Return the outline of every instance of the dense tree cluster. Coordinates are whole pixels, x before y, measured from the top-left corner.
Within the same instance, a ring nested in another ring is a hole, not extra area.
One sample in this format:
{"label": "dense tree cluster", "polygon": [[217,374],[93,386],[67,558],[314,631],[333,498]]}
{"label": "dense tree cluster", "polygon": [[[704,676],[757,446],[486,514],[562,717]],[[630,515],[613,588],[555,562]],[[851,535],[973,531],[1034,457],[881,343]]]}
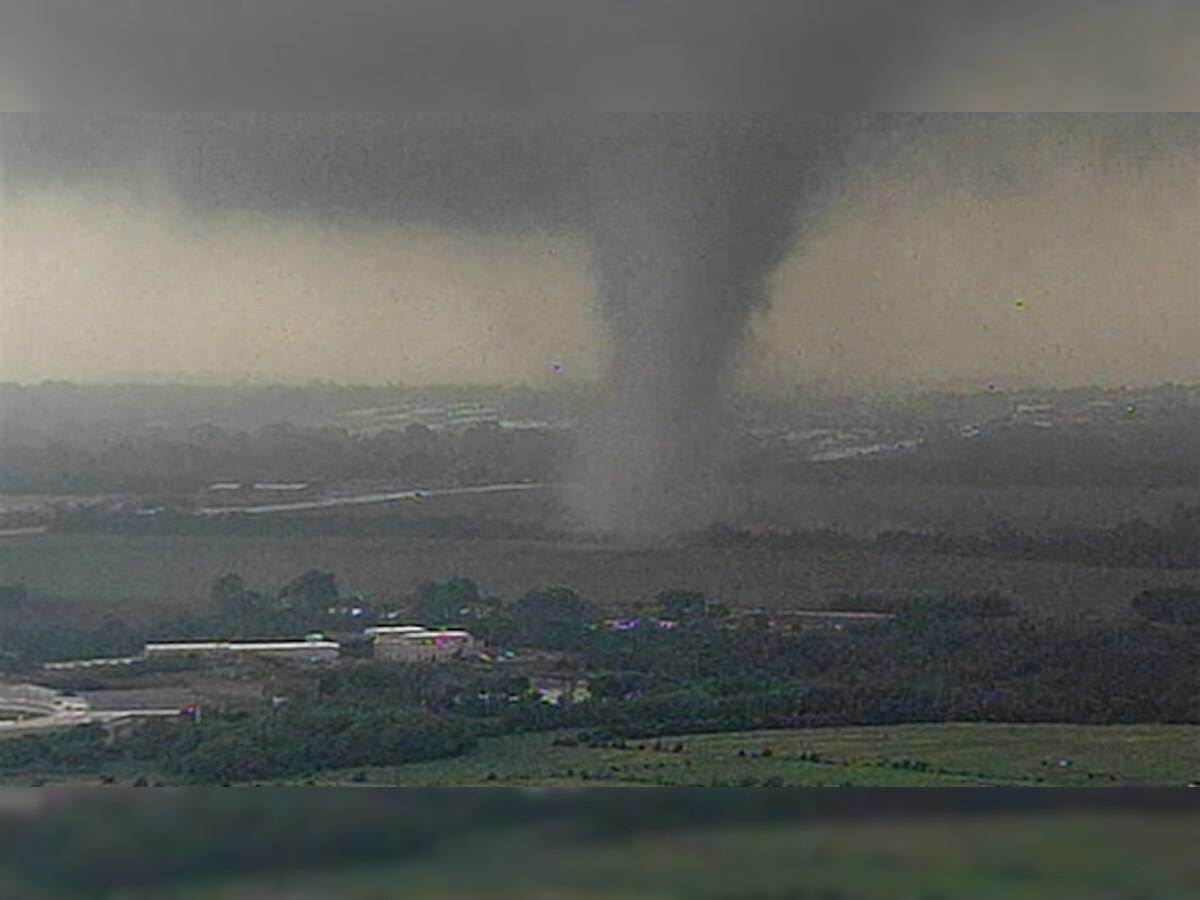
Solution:
{"label": "dense tree cluster", "polygon": [[344,704],[304,703],[286,706],[274,713],[243,720],[217,720],[197,726],[184,753],[172,763],[172,770],[185,780],[203,784],[260,780],[360,766],[396,765],[443,758],[464,753],[474,745],[474,730],[464,723],[409,708],[379,705],[371,707]]}

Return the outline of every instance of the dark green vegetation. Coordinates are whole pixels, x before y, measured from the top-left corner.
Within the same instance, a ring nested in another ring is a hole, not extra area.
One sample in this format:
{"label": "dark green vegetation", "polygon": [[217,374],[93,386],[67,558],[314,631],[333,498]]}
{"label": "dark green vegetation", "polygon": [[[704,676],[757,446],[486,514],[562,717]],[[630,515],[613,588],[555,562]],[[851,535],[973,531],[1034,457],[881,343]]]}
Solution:
{"label": "dark green vegetation", "polygon": [[395,765],[456,756],[474,747],[478,728],[463,719],[434,715],[414,705],[404,705],[394,696],[381,695],[375,702],[341,703],[322,697],[292,703],[270,713],[247,716],[206,717],[200,723],[146,722],[134,734],[116,742],[107,740],[103,729],[91,726],[0,741],[0,769],[8,783],[43,784],[50,782],[120,783],[142,786],[167,783],[212,785],[259,781],[353,766]]}
{"label": "dark green vegetation", "polygon": [[[630,611],[620,624],[603,622],[581,597],[563,586],[538,589],[508,601],[485,595],[472,581],[461,579],[425,585],[409,601],[438,624],[466,626],[496,647],[521,650],[507,661],[423,667],[347,659],[335,670],[317,670],[291,687],[286,704],[241,716],[208,715],[201,723],[147,727],[109,745],[100,732],[16,738],[0,756],[10,773],[36,777],[84,772],[126,773],[136,763],[157,777],[194,784],[315,776],[332,769],[389,766],[462,755],[492,737],[555,732],[563,752],[583,749],[576,764],[541,773],[552,779],[724,785],[793,783],[785,773],[756,762],[724,767],[735,776],[720,778],[712,767],[695,768],[678,743],[681,735],[929,723],[1200,724],[1200,651],[1194,628],[1151,623],[1115,625],[1036,621],[1019,616],[1008,598],[997,594],[848,597],[850,607],[888,610],[895,618],[822,626],[780,615],[740,613],[695,592],[668,591]],[[243,628],[318,626],[341,614],[343,600],[332,574],[311,570],[270,594],[251,590],[236,576],[225,576],[213,586],[218,618]],[[1033,783],[1039,775],[982,767],[939,765],[921,756],[892,756],[848,775],[816,751],[796,751],[774,762],[800,765],[789,772],[800,785]],[[619,765],[587,755],[596,750],[631,754]],[[1088,769],[1088,784],[1113,783],[1114,772]],[[1189,780],[1198,773],[1172,770],[1172,777]],[[568,694],[547,702],[548,689]],[[667,765],[664,752],[685,763]]]}
{"label": "dark green vegetation", "polygon": [[467,572],[499,594],[515,597],[539,582],[587,586],[587,600],[616,614],[637,600],[684,584],[736,606],[783,609],[827,605],[843,594],[928,591],[1001,592],[1014,597],[1023,612],[1037,617],[1121,619],[1127,615],[1129,598],[1151,587],[1184,587],[1200,579],[1198,571],[1103,568],[1069,563],[987,559],[835,548],[693,547],[645,549],[558,542],[461,540],[144,538],[100,535],[53,535],[0,540],[0,584],[22,583],[60,621],[96,621],[110,612],[134,622],[166,623],[205,604],[211,582],[227,572],[238,572],[251,584],[280,585],[309,568],[336,572],[348,593],[361,593],[382,603],[397,602],[425,582],[442,580]]}
{"label": "dark green vegetation", "polygon": [[1195,897],[1198,888],[1193,855],[1196,816],[1165,798],[1124,798],[1112,793],[1065,796],[1048,792],[934,792],[923,797],[893,792],[669,792],[648,805],[640,795],[621,792],[541,795],[510,791],[436,791],[304,793],[191,792],[160,797],[92,793],[33,816],[5,815],[9,836],[0,849],[0,885],[8,896],[28,898],[125,897],[248,900],[265,896],[371,898],[655,897],[706,900],[761,898],[800,900],[908,900],[969,897],[1061,900]]}

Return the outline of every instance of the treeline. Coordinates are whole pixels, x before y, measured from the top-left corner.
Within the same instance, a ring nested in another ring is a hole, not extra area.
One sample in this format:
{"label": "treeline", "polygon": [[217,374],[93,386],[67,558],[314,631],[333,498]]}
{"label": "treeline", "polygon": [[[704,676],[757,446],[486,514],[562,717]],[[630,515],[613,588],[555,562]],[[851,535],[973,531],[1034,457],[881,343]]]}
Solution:
{"label": "treeline", "polygon": [[46,604],[54,601],[37,595],[22,584],[0,584],[0,671],[19,672],[25,671],[46,661],[132,655],[140,651],[148,635],[116,616],[108,615],[97,625],[85,625],[46,614]]}
{"label": "treeline", "polygon": [[367,597],[344,595],[334,574],[311,569],[274,592],[253,589],[233,572],[218,579],[211,588],[212,614],[185,624],[185,630],[194,632],[198,627],[216,629],[223,634],[265,636],[320,630],[345,631],[388,622],[397,614],[426,627],[466,627],[493,646],[577,650],[597,617],[594,610],[575,590],[554,585],[532,590],[510,601],[483,592],[473,580],[462,578],[426,583],[398,604],[382,604]]}
{"label": "treeline", "polygon": [[1200,506],[1190,507],[1179,506],[1165,523],[1157,525],[1141,520],[1132,520],[1109,529],[1075,528],[1032,534],[1001,524],[981,533],[959,536],[937,533],[890,532],[878,535],[872,545],[882,551],[928,553],[962,556],[974,556],[1035,561],[1057,561],[1109,567],[1184,569],[1200,568]]}
{"label": "treeline", "polygon": [[0,585],[0,670],[23,672],[50,661],[132,656],[139,654],[149,640],[236,638],[242,639],[292,637],[306,632],[347,625],[351,620],[346,613],[342,593],[333,574],[313,571],[302,574],[275,591],[251,589],[234,574],[215,581],[208,606],[154,628],[132,625],[117,615],[106,615],[98,625],[88,626],[46,615],[46,604],[54,602],[28,590],[23,584]]}
{"label": "treeline", "polygon": [[696,541],[714,546],[748,549],[853,549],[888,552],[1064,562],[1111,567],[1181,569],[1200,568],[1200,506],[1178,506],[1164,523],[1154,524],[1138,519],[1109,528],[1068,528],[1046,533],[1027,533],[1002,522],[982,532],[960,535],[943,532],[891,530],[863,539],[839,531],[823,530],[801,531],[747,531],[721,525],[696,536]]}
{"label": "treeline", "polygon": [[134,536],[173,536],[301,539],[321,537],[350,538],[400,538],[418,540],[438,540],[442,539],[531,540],[560,537],[558,532],[529,518],[523,519],[459,515],[434,515],[409,511],[399,513],[377,512],[367,515],[323,511],[319,514],[274,514],[269,516],[233,513],[218,517],[194,515],[186,511],[165,510],[153,516],[139,514],[135,511],[117,512],[84,508],[61,514],[52,525],[53,532],[67,534],[118,534]]}
{"label": "treeline", "polygon": [[571,711],[581,725],[617,724],[628,734],[832,725],[868,725],[940,721],[1070,722],[1085,724],[1148,722],[1200,722],[1194,699],[1200,692],[1200,651],[1193,630],[1138,626],[1066,626],[1035,623],[1019,618],[948,614],[944,603],[913,604],[892,623],[837,633],[786,633],[714,628],[646,631],[626,643],[610,632],[588,644],[588,668],[601,674],[594,683],[600,705]]}

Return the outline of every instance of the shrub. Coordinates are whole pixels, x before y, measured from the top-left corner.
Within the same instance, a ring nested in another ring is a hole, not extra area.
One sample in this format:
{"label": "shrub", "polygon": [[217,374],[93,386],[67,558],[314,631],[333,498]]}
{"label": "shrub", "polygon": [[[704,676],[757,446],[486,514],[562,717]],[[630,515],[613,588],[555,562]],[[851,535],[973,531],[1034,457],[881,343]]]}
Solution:
{"label": "shrub", "polygon": [[1160,588],[1146,591],[1134,598],[1131,604],[1135,612],[1150,621],[1160,623],[1193,627],[1200,626],[1200,590],[1188,588]]}

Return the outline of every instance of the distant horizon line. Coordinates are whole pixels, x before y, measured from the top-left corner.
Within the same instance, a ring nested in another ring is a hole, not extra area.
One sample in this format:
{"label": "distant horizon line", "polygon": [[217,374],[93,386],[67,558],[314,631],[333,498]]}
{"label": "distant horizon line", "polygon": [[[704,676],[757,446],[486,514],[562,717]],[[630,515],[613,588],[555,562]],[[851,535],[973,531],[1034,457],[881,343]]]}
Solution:
{"label": "distant horizon line", "polygon": [[[582,380],[566,377],[552,382],[534,381],[461,382],[445,381],[344,381],[320,378],[304,379],[264,379],[255,377],[159,376],[144,375],[99,379],[45,378],[26,381],[0,378],[0,389],[32,389],[58,386],[87,389],[141,388],[290,389],[386,390],[453,390],[460,391],[531,390],[550,393],[559,390],[574,392],[600,389],[600,380]],[[773,399],[785,399],[805,394],[820,398],[840,396],[916,396],[934,394],[972,395],[985,394],[1104,392],[1152,391],[1174,388],[1188,390],[1200,389],[1200,380],[1110,383],[1102,382],[1079,382],[1060,385],[1037,384],[997,378],[983,383],[913,383],[871,386],[821,382],[799,383],[786,387],[736,388],[730,392],[732,397],[756,396]]]}

